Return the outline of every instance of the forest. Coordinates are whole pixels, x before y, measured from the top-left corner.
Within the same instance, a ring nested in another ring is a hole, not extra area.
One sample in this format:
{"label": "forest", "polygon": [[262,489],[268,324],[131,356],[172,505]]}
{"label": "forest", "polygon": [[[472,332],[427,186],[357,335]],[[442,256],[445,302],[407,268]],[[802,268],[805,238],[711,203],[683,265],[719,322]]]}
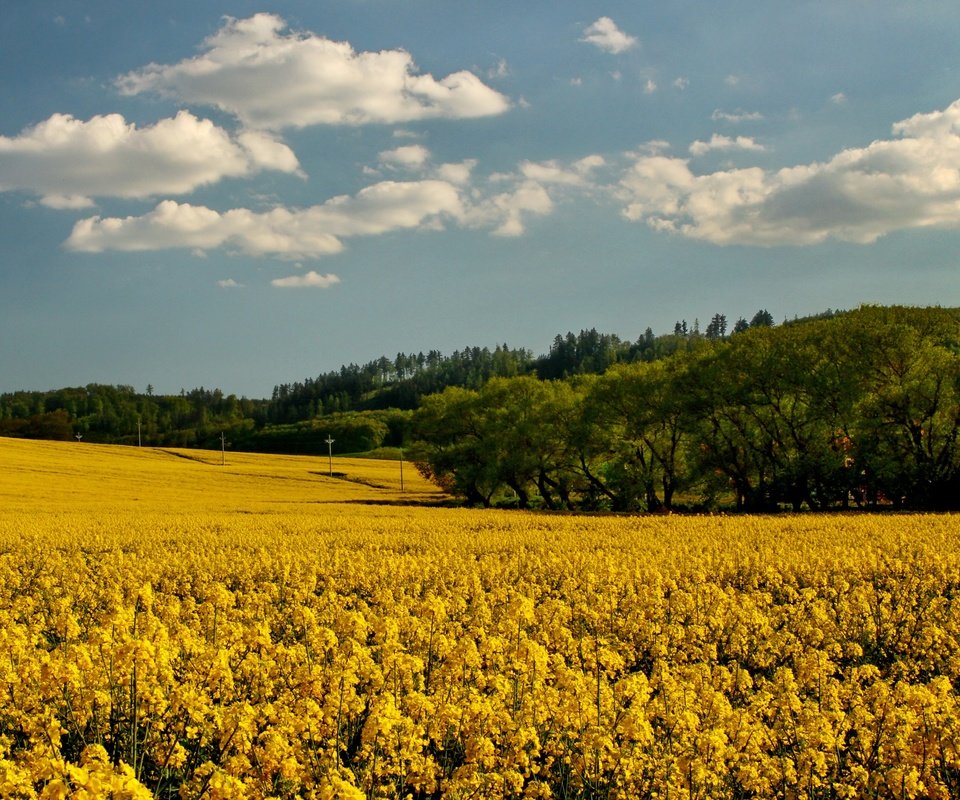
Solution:
{"label": "forest", "polygon": [[849,313],[777,327],[758,326],[724,338],[690,338],[670,356],[656,361],[615,364],[599,375],[579,375],[557,381],[540,381],[528,376],[491,380],[477,391],[453,387],[424,399],[412,422],[416,457],[429,476],[470,503],[486,506],[505,499],[521,507],[633,511],[736,509],[750,511],[850,508],[960,509],[960,317],[957,310],[865,307]]}
{"label": "forest", "polygon": [[361,452],[384,446],[404,447],[425,474],[468,504],[593,511],[740,510],[863,508],[960,509],[960,309],[865,306],[776,325],[765,309],[727,330],[725,317],[716,314],[704,328],[679,321],[671,334],[655,336],[650,329],[634,343],[593,330],[556,337],[545,356],[503,346],[384,358],[275,388],[270,400],[250,400],[200,388],[174,396],[135,393],[132,387],[91,386],[43,393],[19,392],[0,396],[0,435],[172,446],[221,447],[239,450],[325,454],[327,436],[337,441],[337,452]]}
{"label": "forest", "polygon": [[[674,334],[656,337],[650,328],[635,342],[622,341],[618,336],[590,330],[556,336],[547,353],[535,358],[531,351],[502,344],[492,348],[471,346],[444,356],[439,350],[380,357],[362,365],[352,363],[315,377],[276,386],[270,399],[248,399],[201,387],[171,395],[156,395],[151,385],[141,394],[131,386],[94,384],[51,391],[22,391],[0,394],[0,435],[65,440],[79,435],[86,442],[162,446],[220,448],[222,432],[234,449],[284,453],[326,453],[326,435],[339,439],[338,452],[358,452],[382,445],[402,446],[406,435],[403,412],[417,409],[422,398],[451,386],[478,389],[492,378],[531,375],[550,380],[585,373],[600,373],[616,363],[663,358],[687,341],[714,333],[700,333],[697,321],[691,326],[677,321]],[[769,312],[758,311],[754,324],[773,324]],[[724,318],[715,314],[714,323]]]}

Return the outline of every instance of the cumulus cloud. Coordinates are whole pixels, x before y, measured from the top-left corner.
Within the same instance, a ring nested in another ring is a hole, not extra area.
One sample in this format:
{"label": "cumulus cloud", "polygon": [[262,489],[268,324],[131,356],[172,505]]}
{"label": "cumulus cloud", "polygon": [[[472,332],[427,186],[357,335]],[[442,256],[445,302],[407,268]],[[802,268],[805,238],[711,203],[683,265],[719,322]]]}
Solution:
{"label": "cumulus cloud", "polygon": [[57,114],[14,137],[0,136],[0,191],[22,190],[37,195],[49,207],[74,209],[91,206],[93,197],[141,198],[161,194],[183,194],[228,177],[242,177],[264,169],[295,172],[300,168],[295,155],[287,146],[266,134],[246,132],[235,138],[209,120],[199,119],[185,110],[173,117],[139,129],[119,114],[96,116],[85,122],[66,114]]}
{"label": "cumulus cloud", "polygon": [[523,181],[520,185],[509,191],[498,194],[472,207],[470,218],[472,223],[479,226],[495,226],[492,234],[502,237],[517,237],[525,233],[525,217],[530,216],[545,216],[551,213],[554,207],[553,201],[544,187],[535,181]]}
{"label": "cumulus cloud", "polygon": [[469,71],[455,72],[439,80],[428,74],[419,74],[410,54],[400,49],[357,53],[349,43],[332,41],[312,33],[285,33],[286,22],[274,14],[260,13],[243,20],[228,18],[222,28],[204,41],[201,54],[170,65],[153,64],[118,78],[117,85],[127,95],[154,91],[183,102],[213,106],[236,116],[248,128],[273,130],[322,124],[353,125],[372,123],[395,123],[432,118],[468,118],[499,114],[507,110],[510,102]]}
{"label": "cumulus cloud", "polygon": [[542,184],[559,184],[571,186],[583,186],[593,170],[606,164],[602,156],[596,155],[591,155],[577,161],[568,167],[564,166],[553,160],[542,162],[533,162],[525,161],[520,163],[520,172],[524,178]]}
{"label": "cumulus cloud", "polygon": [[689,152],[694,156],[698,157],[715,150],[726,151],[737,150],[762,152],[766,149],[751,137],[741,136],[734,138],[718,134],[713,134],[710,140],[705,142],[699,140],[690,145]]}
{"label": "cumulus cloud", "polygon": [[65,244],[68,249],[85,252],[154,250],[185,247],[205,250],[229,246],[251,255],[267,255],[286,259],[317,258],[342,252],[342,239],[357,236],[374,236],[401,229],[411,229],[431,225],[435,219],[463,217],[464,211],[456,187],[442,181],[428,180],[416,182],[382,182],[365,188],[353,196],[335,197],[320,205],[304,209],[276,208],[261,214],[241,207],[221,213],[206,207],[165,200],[147,214],[122,218],[91,217],[77,222]]}
{"label": "cumulus cloud", "polygon": [[383,166],[413,169],[422,167],[430,158],[430,151],[422,145],[407,145],[379,153],[379,160]]}
{"label": "cumulus cloud", "polygon": [[261,169],[272,169],[284,172],[302,174],[296,157],[292,150],[286,145],[269,134],[258,131],[241,131],[237,137],[237,141],[244,149],[255,164]]}
{"label": "cumulus cloud", "polygon": [[639,156],[620,182],[619,192],[627,219],[644,221],[652,227],[719,244],[774,245],[809,245],[832,239],[868,244],[893,231],[914,228],[960,228],[960,99],[945,110],[916,115],[893,126],[893,133],[901,138],[878,140],[864,147],[844,150],[825,162],[795,166],[772,171],[755,168],[729,170],[699,175],[692,171],[687,160],[662,156]]}
{"label": "cumulus cloud", "polygon": [[485,194],[479,189],[474,189],[471,196],[472,201],[466,210],[465,223],[471,226],[491,228],[493,235],[504,237],[516,237],[524,235],[529,217],[543,217],[553,213],[558,199],[593,191],[597,186],[594,176],[595,171],[608,165],[602,156],[594,154],[566,164],[553,160],[539,162],[521,161],[515,173],[494,173],[488,177],[488,187],[504,188],[491,194]]}
{"label": "cumulus cloud", "polygon": [[229,289],[238,288],[243,288],[244,284],[238,283],[234,278],[228,278],[217,281],[217,285],[221,288]]}
{"label": "cumulus cloud", "polygon": [[[188,248],[200,254],[216,248],[288,260],[313,259],[336,254],[344,249],[344,240],[354,236],[374,236],[405,229],[438,230],[450,224],[490,230],[494,236],[515,237],[523,234],[531,218],[547,216],[555,210],[555,200],[601,189],[596,173],[611,166],[601,155],[592,154],[571,162],[547,161],[522,161],[514,172],[492,174],[481,180],[473,175],[477,160],[441,164],[428,170],[433,177],[413,182],[382,181],[361,190],[356,195],[335,197],[322,204],[304,209],[275,208],[261,213],[242,207],[222,212],[203,206],[166,200],[144,215],[121,218],[90,217],[77,222],[64,247],[79,252],[130,251]],[[417,144],[382,152],[380,163],[424,167],[430,152]]]}
{"label": "cumulus cloud", "polygon": [[476,159],[467,159],[461,162],[441,164],[436,170],[436,177],[441,180],[457,185],[463,185],[469,182],[472,172],[477,163]]}
{"label": "cumulus cloud", "polygon": [[580,40],[596,46],[602,50],[614,54],[618,54],[634,47],[639,43],[637,38],[620,30],[610,17],[602,16],[584,29],[584,37]]}
{"label": "cumulus cloud", "polygon": [[645,94],[654,94],[657,90],[658,86],[655,80],[651,79],[647,79],[644,85],[644,89],[643,90]]}
{"label": "cumulus cloud", "polygon": [[892,129],[895,134],[906,137],[927,138],[938,140],[953,136],[960,136],[960,100],[958,100],[945,109],[927,113],[919,113],[907,119],[894,124]]}
{"label": "cumulus cloud", "polygon": [[320,274],[312,270],[302,275],[295,275],[282,278],[272,279],[271,284],[276,287],[287,288],[328,288],[333,285],[340,283],[340,278],[334,274]]}

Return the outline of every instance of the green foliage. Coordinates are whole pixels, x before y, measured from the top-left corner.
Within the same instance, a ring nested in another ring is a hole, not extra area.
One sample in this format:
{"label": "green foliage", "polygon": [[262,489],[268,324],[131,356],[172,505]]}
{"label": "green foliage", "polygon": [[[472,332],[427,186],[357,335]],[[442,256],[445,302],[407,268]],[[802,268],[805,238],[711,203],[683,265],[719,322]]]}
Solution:
{"label": "green foliage", "polygon": [[0,395],[0,435],[26,436],[21,421],[37,415],[47,415],[58,412],[66,416],[66,424],[53,431],[37,434],[38,438],[70,438],[79,432],[83,441],[135,445],[140,441],[145,445],[193,447],[219,447],[220,432],[225,432],[228,438],[240,437],[243,430],[253,428],[264,416],[267,401],[253,401],[233,395],[226,396],[219,390],[196,389],[176,395],[160,396],[136,393],[133,387],[90,384],[85,387],[66,388],[49,392],[22,392]]}
{"label": "green foliage", "polygon": [[35,414],[25,418],[16,418],[0,419],[0,436],[53,440],[68,440],[74,437],[74,433],[67,412],[61,409]]}
{"label": "green foliage", "polygon": [[[328,447],[332,446],[334,452],[342,454],[365,452],[386,444],[402,444],[403,431],[411,413],[394,410],[389,412],[354,412],[338,413],[287,425],[268,425],[261,429],[254,431],[240,442],[238,448],[258,452],[322,455],[329,453]],[[334,439],[333,445],[328,446],[327,437]]]}
{"label": "green foliage", "polygon": [[67,439],[79,433],[85,441],[137,444],[171,446],[220,448],[222,435],[231,449],[324,455],[330,436],[339,454],[402,446],[428,476],[469,503],[633,511],[724,506],[754,511],[794,508],[893,507],[960,510],[960,309],[866,307],[850,312],[831,311],[778,326],[763,308],[749,322],[739,319],[728,336],[726,316],[715,313],[701,335],[698,323],[678,322],[672,335],[657,336],[649,329],[634,343],[592,330],[556,337],[548,353],[536,358],[526,350],[469,348],[451,354],[401,354],[276,388],[271,400],[250,400],[201,388],[171,396],[137,393],[132,387],[101,385],[0,395],[0,435]]}
{"label": "green foliage", "polygon": [[667,358],[651,362],[615,363],[601,375],[539,384],[528,377],[493,380],[476,392],[450,391],[425,401],[412,423],[425,473],[470,502],[488,503],[507,493],[520,505],[653,511],[676,506],[678,497],[698,507],[727,502],[741,510],[894,506],[921,509],[960,509],[960,310],[864,307],[854,312],[830,314],[775,328],[764,313],[727,339],[724,319],[716,315],[706,336],[680,332],[673,340],[686,343]]}

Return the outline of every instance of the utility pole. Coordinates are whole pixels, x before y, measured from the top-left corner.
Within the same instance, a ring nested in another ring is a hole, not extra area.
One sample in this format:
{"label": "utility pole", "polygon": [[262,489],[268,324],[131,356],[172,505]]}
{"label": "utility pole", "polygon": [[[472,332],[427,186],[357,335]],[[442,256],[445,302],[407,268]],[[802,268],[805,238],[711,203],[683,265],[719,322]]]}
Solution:
{"label": "utility pole", "polygon": [[141,421],[139,417],[138,418],[137,424],[138,432],[138,448],[142,447],[141,432]]}
{"label": "utility pole", "polygon": [[332,445],[335,441],[329,434],[325,441],[328,445],[329,474],[330,477],[332,477]]}
{"label": "utility pole", "polygon": [[222,455],[221,462],[221,466],[225,466],[225,436],[224,432],[221,432],[221,457]]}
{"label": "utility pole", "polygon": [[400,458],[400,491],[404,493],[404,486],[403,463],[403,450],[402,446],[399,450]]}

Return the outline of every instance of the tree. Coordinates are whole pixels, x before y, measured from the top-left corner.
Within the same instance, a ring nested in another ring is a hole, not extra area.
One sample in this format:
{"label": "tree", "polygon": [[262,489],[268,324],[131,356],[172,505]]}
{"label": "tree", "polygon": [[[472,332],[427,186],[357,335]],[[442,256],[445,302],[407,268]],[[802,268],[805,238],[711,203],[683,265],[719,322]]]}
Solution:
{"label": "tree", "polygon": [[710,351],[704,351],[691,371],[685,395],[692,404],[689,417],[700,420],[694,434],[701,446],[696,450],[702,476],[723,475],[735,492],[737,507],[744,510],[768,510],[786,502],[797,511],[803,503],[819,508],[845,497],[849,473],[844,471],[846,454],[842,446],[852,412],[855,388],[851,375],[824,344],[826,333],[820,326],[809,325],[772,329],[763,326],[744,332]]}
{"label": "tree", "polygon": [[706,329],[705,334],[706,338],[713,340],[723,339],[725,337],[727,324],[725,315],[717,313],[712,318]]}
{"label": "tree", "polygon": [[415,443],[410,452],[410,456],[422,474],[450,493],[464,497],[468,503],[489,506],[493,496],[500,485],[493,460],[490,456],[478,392],[458,387],[448,387],[442,393],[426,397],[412,420]]}
{"label": "tree", "polygon": [[683,450],[687,420],[676,388],[678,375],[685,367],[685,359],[675,358],[668,362],[655,362],[616,366],[595,381],[586,402],[597,406],[597,419],[613,437],[610,458],[606,467],[607,487],[617,507],[626,509],[636,506],[652,511],[672,506],[674,495],[684,482]]}
{"label": "tree", "polygon": [[750,322],[750,327],[773,327],[775,323],[772,314],[765,309],[759,309]]}
{"label": "tree", "polygon": [[960,509],[960,356],[956,355],[960,330],[954,317],[940,310],[866,307],[834,321],[832,326],[844,359],[861,383],[852,434],[866,502],[875,504],[883,497],[894,504],[917,508]]}

